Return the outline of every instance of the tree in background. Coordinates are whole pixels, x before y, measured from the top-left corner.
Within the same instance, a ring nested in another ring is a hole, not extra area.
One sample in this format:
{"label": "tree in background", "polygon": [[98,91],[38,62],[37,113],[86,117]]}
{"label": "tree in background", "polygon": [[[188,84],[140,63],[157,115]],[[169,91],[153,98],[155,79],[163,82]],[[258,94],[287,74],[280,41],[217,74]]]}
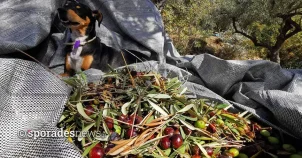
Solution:
{"label": "tree in background", "polygon": [[285,42],[290,38],[302,31],[301,27],[302,15],[302,0],[210,0],[217,6],[212,13],[212,17],[216,24],[216,29],[227,29],[227,26],[232,26],[236,33],[238,33],[251,40],[255,46],[263,47],[268,50],[268,56],[270,60],[275,62],[280,63],[280,50]]}

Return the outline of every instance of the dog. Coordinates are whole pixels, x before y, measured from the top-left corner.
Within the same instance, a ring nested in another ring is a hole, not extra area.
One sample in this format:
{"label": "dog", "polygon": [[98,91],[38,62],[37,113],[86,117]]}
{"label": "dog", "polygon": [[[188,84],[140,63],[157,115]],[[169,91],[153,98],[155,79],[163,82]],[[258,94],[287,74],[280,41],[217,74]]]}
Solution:
{"label": "dog", "polygon": [[[149,58],[137,52],[133,52],[135,56],[130,53],[124,53],[120,50],[115,49],[111,47],[106,46],[105,44],[101,43],[100,38],[97,37],[95,27],[96,21],[99,28],[104,17],[99,10],[92,10],[87,6],[81,3],[76,0],[67,0],[63,7],[58,9],[58,15],[61,22],[67,29],[70,33],[70,37],[67,37],[68,42],[65,45],[64,51],[66,55],[64,73],[60,76],[71,76],[78,72],[86,70],[90,68],[94,68],[102,70],[103,72],[107,72],[110,70],[109,65],[113,68],[124,66],[126,61],[127,64],[131,64],[137,62],[137,58],[144,58],[146,59]],[[123,57],[121,53],[123,53]]]}

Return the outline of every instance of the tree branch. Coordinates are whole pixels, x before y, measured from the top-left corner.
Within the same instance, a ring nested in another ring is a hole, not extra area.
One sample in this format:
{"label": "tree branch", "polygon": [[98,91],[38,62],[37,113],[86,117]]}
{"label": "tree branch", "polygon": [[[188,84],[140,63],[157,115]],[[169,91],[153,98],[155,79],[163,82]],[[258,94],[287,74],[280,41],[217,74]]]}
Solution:
{"label": "tree branch", "polygon": [[286,40],[299,32],[302,31],[301,25],[300,25],[291,19],[288,19],[289,24],[295,28],[293,31],[287,34],[285,34],[285,40]]}
{"label": "tree branch", "polygon": [[255,46],[265,47],[266,48],[270,48],[270,46],[266,44],[258,42],[257,38],[255,36],[249,35],[246,33],[242,31],[238,30],[237,26],[236,25],[236,19],[234,16],[232,19],[233,28],[235,29],[235,33],[238,33],[248,38],[253,42]]}

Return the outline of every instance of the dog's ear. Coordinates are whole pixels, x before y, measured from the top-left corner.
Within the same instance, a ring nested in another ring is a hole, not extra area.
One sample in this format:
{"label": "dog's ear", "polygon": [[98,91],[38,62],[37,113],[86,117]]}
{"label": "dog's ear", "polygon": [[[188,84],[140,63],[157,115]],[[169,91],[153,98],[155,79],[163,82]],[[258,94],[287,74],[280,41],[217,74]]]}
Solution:
{"label": "dog's ear", "polygon": [[98,10],[94,10],[93,12],[92,10],[92,14],[94,18],[98,21],[98,25],[100,28],[100,25],[103,19],[103,17],[102,13]]}

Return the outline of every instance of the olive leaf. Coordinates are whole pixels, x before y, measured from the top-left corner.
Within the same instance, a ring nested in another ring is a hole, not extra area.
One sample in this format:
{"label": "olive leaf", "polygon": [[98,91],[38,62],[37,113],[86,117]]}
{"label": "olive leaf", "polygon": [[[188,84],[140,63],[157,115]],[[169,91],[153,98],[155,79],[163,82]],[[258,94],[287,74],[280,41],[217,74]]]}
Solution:
{"label": "olive leaf", "polygon": [[196,130],[196,128],[194,126],[187,122],[183,120],[179,119],[180,122],[188,128],[192,130]]}
{"label": "olive leaf", "polygon": [[217,109],[223,109],[229,106],[228,104],[219,104],[214,107]]}
{"label": "olive leaf", "polygon": [[100,141],[97,141],[95,142],[86,148],[82,154],[82,157],[84,157],[90,152],[92,148],[96,146]]}
{"label": "olive leaf", "polygon": [[128,108],[134,100],[134,97],[132,97],[131,101],[128,102],[122,105],[121,110],[121,112],[125,115],[129,114],[128,113]]}
{"label": "olive leaf", "polygon": [[207,151],[201,146],[203,145],[198,144],[200,143],[194,142],[200,149],[201,150],[205,157],[210,158],[211,158],[207,153]]}
{"label": "olive leaf", "polygon": [[172,97],[170,95],[164,94],[149,94],[146,96],[150,98],[163,99],[169,99]]}
{"label": "olive leaf", "polygon": [[194,105],[195,104],[191,104],[184,107],[184,108],[178,111],[178,113],[186,112],[187,111],[191,109]]}
{"label": "olive leaf", "polygon": [[79,114],[87,120],[90,121],[95,121],[92,119],[85,113],[82,103],[77,103],[76,106],[79,113]]}
{"label": "olive leaf", "polygon": [[147,100],[148,102],[153,108],[164,116],[168,116],[168,113],[167,113],[159,106],[154,103],[148,99]]}
{"label": "olive leaf", "polygon": [[95,124],[96,123],[92,123],[90,124],[84,128],[83,129],[81,132],[81,133],[78,137],[78,141],[81,141],[85,136],[91,127],[92,128]]}

